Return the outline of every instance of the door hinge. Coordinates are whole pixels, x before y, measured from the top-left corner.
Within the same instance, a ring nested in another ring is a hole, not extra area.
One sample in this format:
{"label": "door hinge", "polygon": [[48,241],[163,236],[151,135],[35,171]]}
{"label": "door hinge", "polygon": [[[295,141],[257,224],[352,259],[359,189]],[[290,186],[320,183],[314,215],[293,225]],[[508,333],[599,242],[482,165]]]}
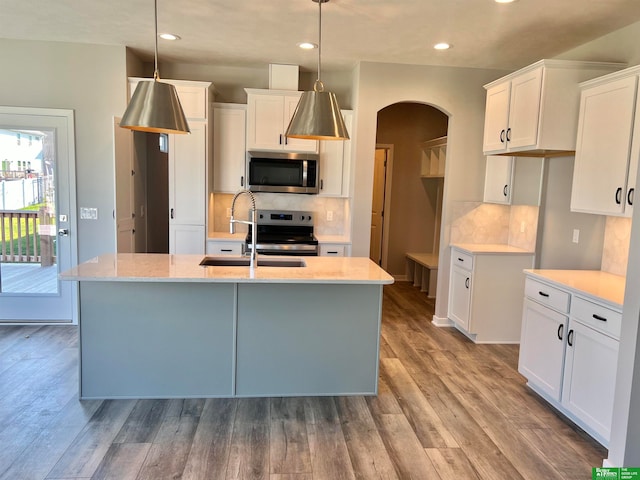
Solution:
{"label": "door hinge", "polygon": [[131,170],[131,176],[134,176],[135,175],[135,171],[133,170]]}

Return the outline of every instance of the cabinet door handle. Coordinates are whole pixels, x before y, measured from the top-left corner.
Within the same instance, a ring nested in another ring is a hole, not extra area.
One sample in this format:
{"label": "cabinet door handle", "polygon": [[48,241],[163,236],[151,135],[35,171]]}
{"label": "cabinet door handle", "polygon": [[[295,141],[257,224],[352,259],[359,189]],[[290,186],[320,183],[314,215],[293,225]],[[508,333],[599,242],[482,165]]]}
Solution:
{"label": "cabinet door handle", "polygon": [[465,286],[468,290],[470,282],[470,278],[466,278],[465,282]]}
{"label": "cabinet door handle", "polygon": [[508,185],[504,185],[503,191],[503,195],[506,197],[507,197],[507,193]]}
{"label": "cabinet door handle", "polygon": [[593,314],[592,317],[597,320],[605,322],[607,321],[607,318],[601,316],[596,314]]}
{"label": "cabinet door handle", "polygon": [[280,134],[279,137],[279,144],[282,145],[282,134]]}
{"label": "cabinet door handle", "polygon": [[170,210],[170,218],[173,219],[174,219],[174,210],[172,207]]}
{"label": "cabinet door handle", "polygon": [[223,248],[219,251],[224,252],[231,252],[234,250],[230,249],[225,249]]}
{"label": "cabinet door handle", "polygon": [[615,198],[615,200],[616,204],[620,205],[621,204],[621,200],[622,188],[620,187],[618,187],[616,191]]}
{"label": "cabinet door handle", "polygon": [[505,142],[505,130],[503,130],[505,129],[501,130],[500,135],[500,142],[503,143]]}
{"label": "cabinet door handle", "polygon": [[327,251],[327,254],[332,254],[337,255],[338,253],[338,251]]}
{"label": "cabinet door handle", "polygon": [[509,142],[511,141],[510,132],[511,134],[511,128],[509,127],[506,132],[506,141]]}
{"label": "cabinet door handle", "polygon": [[557,335],[559,340],[563,340],[563,334],[564,324],[560,324],[557,331]]}
{"label": "cabinet door handle", "polygon": [[567,341],[568,345],[572,347],[573,345],[573,336],[574,330],[570,330],[567,337]]}
{"label": "cabinet door handle", "polygon": [[457,261],[464,262],[464,259],[459,257],[457,259],[459,260]]}
{"label": "cabinet door handle", "polygon": [[634,193],[635,189],[636,188],[630,188],[627,194],[627,201],[628,205],[633,206]]}
{"label": "cabinet door handle", "polygon": [[320,179],[320,188],[322,191],[324,187],[323,186],[323,179]]}
{"label": "cabinet door handle", "polygon": [[240,186],[244,186],[244,176],[241,176],[240,182]]}
{"label": "cabinet door handle", "polygon": [[547,298],[550,296],[548,293],[541,291],[538,292],[540,296]]}

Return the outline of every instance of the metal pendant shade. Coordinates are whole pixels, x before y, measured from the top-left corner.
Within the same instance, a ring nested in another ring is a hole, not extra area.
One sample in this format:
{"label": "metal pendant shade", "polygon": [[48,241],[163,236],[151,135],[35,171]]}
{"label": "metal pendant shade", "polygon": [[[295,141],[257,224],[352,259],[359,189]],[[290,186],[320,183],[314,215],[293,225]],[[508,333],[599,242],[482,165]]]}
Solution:
{"label": "metal pendant shade", "polygon": [[173,85],[159,81],[158,62],[158,51],[157,0],[154,0],[154,27],[155,31],[154,70],[154,80],[139,82],[120,123],[121,127],[143,132],[183,134],[190,133],[187,121],[179,100],[176,89]]}
{"label": "metal pendant shade", "polygon": [[335,95],[333,92],[315,91],[303,92],[290,123],[286,133],[286,137],[307,139],[326,140],[341,140],[350,139]]}
{"label": "metal pendant shade", "polygon": [[349,137],[335,94],[331,92],[325,92],[321,78],[321,58],[322,4],[330,0],[311,0],[319,4],[319,31],[318,54],[318,74],[313,91],[305,91],[301,97],[286,132],[287,137],[304,139],[321,140],[345,140]]}
{"label": "metal pendant shade", "polygon": [[121,127],[139,131],[159,133],[190,133],[189,127],[174,86],[170,84],[156,80],[139,82],[120,123]]}

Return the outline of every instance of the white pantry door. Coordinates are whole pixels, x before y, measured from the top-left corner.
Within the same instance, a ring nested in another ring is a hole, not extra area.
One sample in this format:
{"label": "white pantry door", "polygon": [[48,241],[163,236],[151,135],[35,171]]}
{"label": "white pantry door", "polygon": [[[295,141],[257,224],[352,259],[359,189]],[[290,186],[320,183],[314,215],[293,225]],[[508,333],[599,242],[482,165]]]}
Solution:
{"label": "white pantry door", "polygon": [[0,156],[3,160],[2,169],[2,188],[4,204],[0,203],[0,261],[0,323],[75,323],[77,319],[77,282],[58,281],[58,273],[77,263],[77,244],[76,223],[74,118],[72,110],[13,107],[0,107]]}

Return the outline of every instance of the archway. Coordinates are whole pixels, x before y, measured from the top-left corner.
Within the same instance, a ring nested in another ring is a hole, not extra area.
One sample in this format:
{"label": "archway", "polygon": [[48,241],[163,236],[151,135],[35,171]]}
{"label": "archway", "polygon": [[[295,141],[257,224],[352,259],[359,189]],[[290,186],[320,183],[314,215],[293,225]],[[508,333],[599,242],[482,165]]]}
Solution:
{"label": "archway", "polygon": [[[425,143],[437,138],[446,137],[448,128],[448,116],[433,106],[412,102],[403,102],[390,105],[378,111],[376,135],[376,144],[385,148],[392,147],[393,157],[392,171],[384,173],[387,180],[391,179],[391,186],[387,185],[385,190],[391,194],[391,198],[385,199],[386,208],[383,217],[385,222],[382,236],[382,266],[397,279],[405,279],[405,257],[407,252],[438,253],[439,248],[440,226],[442,218],[442,199],[444,179],[444,171],[425,174],[424,163],[428,154],[424,148]],[[370,247],[372,252],[381,246],[372,243]]]}

